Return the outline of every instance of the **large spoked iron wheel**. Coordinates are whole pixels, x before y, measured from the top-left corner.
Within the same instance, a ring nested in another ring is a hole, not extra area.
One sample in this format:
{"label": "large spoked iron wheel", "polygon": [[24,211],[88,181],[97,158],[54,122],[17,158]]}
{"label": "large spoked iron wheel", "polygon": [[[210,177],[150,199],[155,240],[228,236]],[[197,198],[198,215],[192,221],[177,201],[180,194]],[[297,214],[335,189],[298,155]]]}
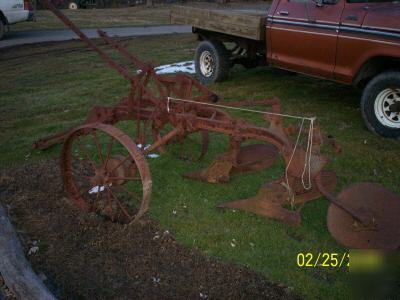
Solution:
{"label": "large spoked iron wheel", "polygon": [[138,220],[147,212],[151,196],[151,188],[152,184],[150,170],[141,151],[129,137],[119,129],[110,125],[96,123],[78,127],[70,133],[63,146],[61,160],[62,175],[68,196],[78,207],[89,212],[95,212],[113,221],[124,223],[130,223]]}

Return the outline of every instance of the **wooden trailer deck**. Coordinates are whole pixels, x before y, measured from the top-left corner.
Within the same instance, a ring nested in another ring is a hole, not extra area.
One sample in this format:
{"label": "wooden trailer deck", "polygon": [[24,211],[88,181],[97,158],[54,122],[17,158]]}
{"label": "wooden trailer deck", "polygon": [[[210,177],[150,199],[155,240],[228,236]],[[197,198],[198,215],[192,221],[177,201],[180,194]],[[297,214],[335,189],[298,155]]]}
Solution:
{"label": "wooden trailer deck", "polygon": [[186,6],[174,6],[171,11],[170,17],[171,19],[171,23],[178,24],[187,24],[200,29],[212,31],[254,40],[260,41],[265,39],[265,21],[267,14],[267,10],[249,9],[209,9]]}

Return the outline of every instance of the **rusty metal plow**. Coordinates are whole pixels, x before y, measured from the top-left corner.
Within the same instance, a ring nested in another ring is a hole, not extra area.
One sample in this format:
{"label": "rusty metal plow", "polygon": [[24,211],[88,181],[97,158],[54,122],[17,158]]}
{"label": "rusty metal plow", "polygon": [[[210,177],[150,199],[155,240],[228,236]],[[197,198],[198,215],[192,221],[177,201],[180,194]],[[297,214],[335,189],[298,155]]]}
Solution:
{"label": "rusty metal plow", "polygon": [[[61,161],[62,175],[69,198],[81,209],[96,212],[112,220],[127,223],[137,222],[147,212],[151,198],[152,180],[146,157],[149,153],[157,151],[161,154],[165,152],[167,144],[184,141],[189,136],[197,133],[201,134],[200,159],[207,153],[210,132],[220,133],[229,136],[229,148],[227,152],[216,157],[208,168],[184,175],[189,178],[214,183],[226,183],[235,174],[261,170],[270,167],[281,154],[285,162],[285,173],[280,179],[263,185],[255,197],[220,204],[220,208],[236,208],[282,221],[294,226],[300,225],[300,209],[306,202],[325,196],[331,203],[328,213],[328,227],[333,236],[341,243],[349,247],[360,248],[380,248],[397,249],[400,244],[400,225],[397,217],[400,213],[400,199],[382,187],[370,183],[354,185],[346,189],[336,197],[332,194],[337,182],[335,172],[324,169],[329,160],[319,151],[324,140],[330,142],[339,153],[339,148],[333,139],[323,137],[313,118],[295,117],[301,120],[300,126],[283,127],[283,118],[289,116],[281,113],[280,104],[277,99],[233,102],[216,104],[219,97],[194,79],[184,74],[170,76],[157,74],[152,64],[142,62],[124,47],[107,36],[104,31],[97,31],[103,42],[140,70],[134,75],[125,67],[120,65],[95,43],[89,39],[69,20],[48,1],[44,0],[44,4],[72,30],[113,69],[131,83],[129,94],[118,103],[111,107],[97,106],[92,109],[83,125],[37,141],[33,146],[43,149],[62,142]],[[238,109],[260,113],[269,124],[268,129],[231,116],[225,109]],[[124,128],[125,132],[116,127],[120,121],[135,121],[134,126]],[[270,106],[269,111],[256,111],[242,106]],[[308,135],[305,147],[298,140],[302,134]],[[309,128],[304,128],[304,122],[309,122]],[[243,145],[249,141],[258,143]]]}
{"label": "rusty metal plow", "polygon": [[[259,192],[255,197],[226,203],[219,205],[220,208],[232,208],[245,210],[254,213],[283,221],[293,226],[300,226],[300,209],[294,209],[313,199],[321,198],[322,194],[316,187],[315,176],[321,175],[324,187],[329,191],[333,190],[336,185],[336,176],[334,172],[323,170],[328,160],[320,154],[320,147],[322,143],[322,137],[318,128],[314,127],[314,118],[292,116],[281,114],[279,100],[265,100],[252,103],[255,104],[272,105],[272,111],[260,111],[252,109],[238,108],[239,104],[234,102],[235,106],[206,103],[196,103],[190,100],[169,97],[168,101],[188,103],[193,105],[238,110],[262,114],[265,120],[270,123],[269,128],[258,127],[241,120],[233,119],[216,123],[203,118],[192,118],[188,115],[184,116],[192,128],[200,128],[229,135],[230,139],[230,147],[228,152],[217,157],[208,168],[183,175],[188,178],[205,181],[211,183],[228,183],[232,174],[256,171],[270,167],[281,153],[286,163],[285,174],[282,178],[262,186]],[[302,120],[299,128],[291,127],[287,128],[283,127],[283,117],[289,117]],[[304,132],[308,134],[307,146],[305,150],[299,143],[300,135]],[[247,140],[257,140],[262,143],[241,146]],[[297,138],[295,142],[289,138],[289,134],[297,131]],[[305,121],[309,121],[309,127],[306,131],[303,127]],[[172,109],[168,107],[169,113],[177,113]],[[292,209],[284,208],[289,204]]]}

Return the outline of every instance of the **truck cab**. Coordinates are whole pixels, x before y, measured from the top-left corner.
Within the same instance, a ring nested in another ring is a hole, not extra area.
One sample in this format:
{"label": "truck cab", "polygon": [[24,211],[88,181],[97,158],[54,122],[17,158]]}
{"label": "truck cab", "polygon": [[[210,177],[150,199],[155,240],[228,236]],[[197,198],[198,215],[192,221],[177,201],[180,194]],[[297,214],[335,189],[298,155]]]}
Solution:
{"label": "truck cab", "polygon": [[32,20],[34,16],[32,9],[30,5],[29,0],[2,0],[0,3],[0,40],[3,39],[6,31],[9,27],[9,25],[14,24],[20,22],[28,21]]}
{"label": "truck cab", "polygon": [[267,60],[272,66],[340,82],[346,84],[352,84],[364,88],[361,103],[363,117],[368,128],[375,133],[388,137],[400,138],[400,6],[398,2],[369,0],[280,0],[274,2],[268,14],[266,35],[267,47]]}
{"label": "truck cab", "polygon": [[365,0],[316,0],[317,2],[306,0],[282,0],[275,1],[269,12],[267,19],[267,42],[268,48],[267,59],[271,65],[281,68],[297,71],[301,71],[307,74],[329,79],[348,84],[357,83],[363,78],[357,77],[357,73],[362,67],[364,63],[376,57],[382,56],[399,58],[400,18],[400,5],[393,2],[377,2]]}

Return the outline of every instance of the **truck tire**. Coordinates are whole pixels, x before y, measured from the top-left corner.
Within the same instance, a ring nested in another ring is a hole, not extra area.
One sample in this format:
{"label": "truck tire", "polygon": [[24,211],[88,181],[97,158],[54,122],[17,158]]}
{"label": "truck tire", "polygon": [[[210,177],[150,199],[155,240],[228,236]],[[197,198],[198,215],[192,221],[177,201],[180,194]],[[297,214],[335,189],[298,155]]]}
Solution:
{"label": "truck tire", "polygon": [[0,18],[0,40],[2,40],[4,38],[5,34],[5,27],[6,27],[2,20]]}
{"label": "truck tire", "polygon": [[77,10],[78,8],[78,4],[76,2],[72,1],[68,4],[68,8],[72,10]]}
{"label": "truck tire", "polygon": [[396,139],[400,139],[400,71],[387,71],[376,76],[368,83],[363,92],[361,100],[361,109],[364,120],[369,130],[384,137]]}
{"label": "truck tire", "polygon": [[202,41],[196,49],[195,56],[195,67],[196,73],[198,80],[205,84],[222,81],[228,77],[229,73],[230,64],[229,57],[229,53],[226,49],[222,42],[216,41]]}

